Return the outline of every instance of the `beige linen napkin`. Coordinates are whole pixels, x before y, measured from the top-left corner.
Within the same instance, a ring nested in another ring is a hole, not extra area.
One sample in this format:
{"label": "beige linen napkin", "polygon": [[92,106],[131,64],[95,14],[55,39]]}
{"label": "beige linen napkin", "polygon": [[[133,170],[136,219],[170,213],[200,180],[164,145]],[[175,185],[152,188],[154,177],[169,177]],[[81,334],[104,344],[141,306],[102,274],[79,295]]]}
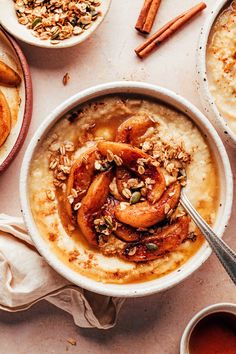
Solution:
{"label": "beige linen napkin", "polygon": [[90,328],[94,327],[102,329],[108,329],[115,325],[119,311],[123,303],[124,299],[103,296],[82,289],[69,283],[69,282],[54,271],[39,254],[35,248],[31,239],[27,232],[22,218],[18,217],[12,217],[4,214],[0,214],[0,309],[5,310],[10,312],[14,312],[28,309],[37,302],[44,299],[67,312],[73,316],[75,324],[81,327]]}

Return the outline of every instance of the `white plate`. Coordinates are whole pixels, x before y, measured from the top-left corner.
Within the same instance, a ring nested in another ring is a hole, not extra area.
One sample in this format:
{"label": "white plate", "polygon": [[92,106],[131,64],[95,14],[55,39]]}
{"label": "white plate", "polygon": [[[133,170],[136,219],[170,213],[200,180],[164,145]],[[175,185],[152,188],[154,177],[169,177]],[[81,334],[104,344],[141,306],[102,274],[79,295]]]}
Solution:
{"label": "white plate", "polygon": [[145,95],[164,102],[187,114],[195,123],[204,134],[211,149],[219,171],[220,191],[219,201],[220,205],[215,224],[214,229],[218,236],[222,237],[231,214],[233,191],[233,185],[231,168],[227,154],[222,142],[215,130],[208,120],[201,112],[185,99],[169,90],[154,85],[137,82],[115,82],[93,87],[79,93],[67,100],[51,113],[38,129],[32,139],[28,147],[23,160],[20,177],[20,195],[23,214],[27,227],[38,250],[51,266],[59,273],[73,283],[90,291],[105,295],[124,297],[135,297],[148,295],[162,291],[174,286],[182,281],[189,276],[204,263],[211,253],[210,247],[205,242],[196,254],[178,269],[167,275],[154,280],[140,283],[122,284],[117,284],[101,283],[80,274],[71,269],[65,264],[53,253],[49,244],[43,238],[40,234],[34,221],[31,211],[28,195],[28,178],[31,161],[38,144],[53,125],[65,114],[77,106],[90,100],[95,99],[108,94],[115,94],[119,93],[128,94],[136,94]]}
{"label": "white plate", "polygon": [[33,36],[30,30],[26,28],[26,26],[20,24],[17,18],[14,7],[14,0],[0,0],[0,24],[10,33],[17,38],[29,44],[36,46],[47,48],[64,48],[73,46],[78,44],[82,42],[88,38],[98,27],[101,23],[105,17],[108,11],[110,6],[111,0],[101,0],[101,4],[100,8],[102,15],[97,18],[90,28],[79,35],[70,37],[70,38],[60,41],[60,43],[55,45],[50,43],[50,40],[42,40]]}
{"label": "white plate", "polygon": [[0,172],[6,169],[16,155],[23,143],[30,123],[32,112],[32,89],[31,78],[29,68],[25,58],[21,50],[16,42],[0,28],[0,59],[14,69],[21,77],[22,81],[19,87],[15,88],[2,86],[0,84],[0,89],[5,95],[11,110],[12,118],[12,128],[8,137],[4,143],[0,148]]}
{"label": "white plate", "polygon": [[213,24],[224,8],[232,2],[232,0],[220,0],[216,2],[216,3],[209,17],[207,17],[206,21],[201,31],[199,43],[197,51],[198,55],[197,66],[197,79],[198,89],[200,96],[201,101],[206,115],[212,122],[215,125],[223,139],[232,146],[236,148],[236,134],[232,131],[224,118],[220,113],[210,92],[209,87],[207,76],[206,61],[206,55],[208,40]]}

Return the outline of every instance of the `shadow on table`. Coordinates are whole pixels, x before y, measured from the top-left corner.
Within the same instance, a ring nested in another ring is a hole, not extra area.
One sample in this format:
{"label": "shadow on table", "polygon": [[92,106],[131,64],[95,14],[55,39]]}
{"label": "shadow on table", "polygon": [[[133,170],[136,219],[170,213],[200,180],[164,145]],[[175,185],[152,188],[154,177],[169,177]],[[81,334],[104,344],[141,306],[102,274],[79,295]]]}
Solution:
{"label": "shadow on table", "polygon": [[214,255],[198,270],[198,271],[182,283],[171,289],[162,293],[142,298],[128,299],[123,306],[120,313],[117,325],[113,328],[109,330],[84,329],[73,326],[73,321],[70,315],[56,308],[52,305],[44,301],[35,305],[29,311],[14,313],[7,313],[0,310],[0,324],[15,326],[21,324],[28,327],[36,321],[37,323],[44,322],[50,325],[52,321],[56,321],[55,326],[60,326],[63,322],[63,329],[72,331],[80,337],[98,344],[105,345],[109,345],[113,340],[122,338],[125,334],[127,340],[152,333],[156,336],[160,333],[166,333],[170,338],[165,339],[170,340],[172,333],[172,329],[175,329],[176,334],[180,337],[183,330],[187,323],[194,314],[205,306],[218,302],[235,302],[235,287],[222,267]]}

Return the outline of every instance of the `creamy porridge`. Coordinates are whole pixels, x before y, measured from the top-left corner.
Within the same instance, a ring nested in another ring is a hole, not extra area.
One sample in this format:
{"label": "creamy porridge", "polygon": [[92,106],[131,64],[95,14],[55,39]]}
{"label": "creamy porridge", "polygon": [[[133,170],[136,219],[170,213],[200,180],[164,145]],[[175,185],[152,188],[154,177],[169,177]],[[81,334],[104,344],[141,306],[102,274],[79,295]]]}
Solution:
{"label": "creamy porridge", "polygon": [[207,143],[198,129],[187,116],[159,102],[140,97],[117,96],[107,96],[79,107],[59,120],[39,144],[32,161],[29,182],[30,205],[35,222],[43,238],[50,244],[51,248],[63,262],[79,273],[102,282],[118,283],[139,282],[163,276],[181,266],[199,249],[203,242],[203,237],[179,204],[180,189],[184,186],[191,201],[208,223],[212,225],[215,220],[218,207],[218,174]]}
{"label": "creamy porridge", "polygon": [[207,71],[209,82],[209,87],[218,109],[221,114],[226,120],[229,126],[234,133],[236,133],[236,48],[235,44],[236,32],[236,1],[233,1],[229,7],[225,10],[222,13],[218,18],[212,28],[209,40],[207,52]]}

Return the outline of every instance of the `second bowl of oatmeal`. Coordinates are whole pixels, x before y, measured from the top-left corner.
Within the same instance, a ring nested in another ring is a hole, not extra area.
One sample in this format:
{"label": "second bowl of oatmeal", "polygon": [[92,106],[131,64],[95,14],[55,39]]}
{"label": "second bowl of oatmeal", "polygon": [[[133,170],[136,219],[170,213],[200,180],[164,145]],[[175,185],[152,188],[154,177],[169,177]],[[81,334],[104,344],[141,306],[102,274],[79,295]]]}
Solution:
{"label": "second bowl of oatmeal", "polygon": [[201,31],[198,52],[198,62],[197,66],[198,82],[199,91],[202,103],[206,114],[219,130],[222,136],[231,146],[236,147],[236,91],[235,68],[236,64],[235,47],[236,23],[236,0],[220,0],[216,2],[210,16],[207,19]]}
{"label": "second bowl of oatmeal", "polygon": [[76,45],[87,39],[96,29],[101,24],[109,9],[111,0],[101,0],[61,1],[49,0],[51,1],[35,1],[9,0],[2,0],[0,3],[0,23],[8,32],[17,38],[31,45],[47,48],[64,48]]}
{"label": "second bowl of oatmeal", "polygon": [[177,284],[191,274],[209,257],[211,250],[196,227],[179,204],[180,189],[184,186],[192,203],[221,238],[229,219],[232,205],[232,174],[226,151],[219,137],[209,122],[197,109],[184,99],[170,91],[153,85],[131,82],[117,82],[91,88],[75,95],[56,109],[40,127],[33,138],[26,152],[22,166],[20,181],[20,190],[23,213],[27,226],[37,248],[53,268],[70,281],[84,288],[101,294],[126,297],[143,296],[164,290]]}

